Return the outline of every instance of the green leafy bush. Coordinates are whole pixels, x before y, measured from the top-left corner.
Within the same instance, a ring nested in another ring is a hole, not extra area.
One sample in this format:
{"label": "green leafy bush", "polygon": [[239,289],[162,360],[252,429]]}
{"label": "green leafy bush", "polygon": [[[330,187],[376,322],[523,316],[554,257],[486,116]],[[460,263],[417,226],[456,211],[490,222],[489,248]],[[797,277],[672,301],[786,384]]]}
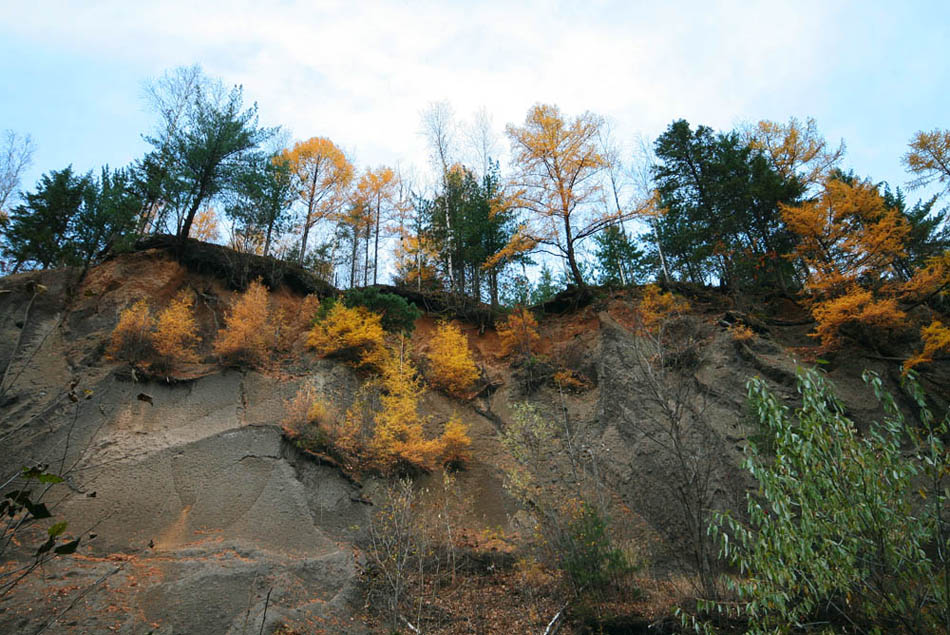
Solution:
{"label": "green leafy bush", "polygon": [[907,424],[892,395],[885,391],[878,376],[867,371],[864,377],[886,413],[862,435],[833,393],[832,387],[817,371],[807,369],[797,376],[803,405],[792,414],[758,377],[749,381],[749,397],[764,428],[771,452],[765,455],[756,444],[751,445],[745,465],[759,485],[757,493],[748,495],[748,524],[723,514],[716,517],[709,530],[721,540],[721,553],[737,567],[740,575],[727,582],[739,600],[734,604],[699,603],[701,613],[727,613],[747,621],[752,632],[808,628],[815,625],[852,632],[898,632],[925,633],[950,632],[950,526],[948,520],[946,475],[950,474],[950,461],[944,441],[948,431],[948,418],[936,423],[918,384],[910,377],[906,388],[919,410],[920,426]]}
{"label": "green leafy bush", "polygon": [[416,305],[395,294],[380,292],[377,288],[370,287],[359,289],[350,289],[344,293],[343,302],[349,308],[364,306],[372,312],[382,314],[382,325],[385,330],[391,332],[401,332],[408,334],[414,330],[415,322],[422,314]]}

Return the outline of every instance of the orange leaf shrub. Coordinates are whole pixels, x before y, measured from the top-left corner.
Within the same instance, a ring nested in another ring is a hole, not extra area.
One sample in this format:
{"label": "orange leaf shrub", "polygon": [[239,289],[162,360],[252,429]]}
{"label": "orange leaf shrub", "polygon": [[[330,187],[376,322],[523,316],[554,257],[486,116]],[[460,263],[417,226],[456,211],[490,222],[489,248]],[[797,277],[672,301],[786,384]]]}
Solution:
{"label": "orange leaf shrub", "polygon": [[663,293],[658,285],[652,284],[646,286],[643,291],[643,295],[639,307],[639,314],[643,327],[647,330],[652,330],[673,316],[685,313],[689,310],[689,303],[684,299],[674,296],[672,292]]}
{"label": "orange leaf shrub", "polygon": [[339,461],[348,469],[354,469],[367,450],[351,424],[350,416],[341,419],[335,409],[324,401],[312,384],[305,384],[299,389],[294,398],[285,404],[285,415],[281,422],[284,434],[298,446],[306,450],[326,453]]}
{"label": "orange leaf shrub", "polygon": [[950,351],[950,327],[948,327],[938,320],[933,320],[931,324],[921,329],[921,337],[923,344],[923,350],[905,362],[904,367],[905,373],[917,365],[923,363],[929,363],[933,361],[933,355],[942,351]]}
{"label": "orange leaf shrub", "polygon": [[249,366],[261,366],[267,361],[269,349],[272,343],[268,292],[260,281],[253,281],[247,290],[233,301],[230,312],[225,318],[225,326],[218,331],[214,346],[214,353],[230,363]]}
{"label": "orange leaf shrub", "polygon": [[459,394],[469,389],[479,377],[479,372],[468,346],[468,340],[459,327],[453,323],[443,322],[437,326],[436,332],[431,341],[430,350],[427,356],[429,364],[429,380],[432,385],[453,394]]}
{"label": "orange leaf shrub", "polygon": [[815,331],[811,336],[820,338],[823,349],[828,350],[840,346],[842,338],[841,327],[848,325],[856,325],[881,329],[901,327],[907,315],[899,309],[894,298],[875,298],[871,291],[854,286],[845,294],[813,305],[812,313],[817,323]]}
{"label": "orange leaf shrub", "polygon": [[323,357],[333,355],[358,362],[358,364],[379,367],[384,361],[385,355],[381,352],[385,349],[384,332],[381,322],[381,316],[361,306],[351,308],[346,306],[341,302],[336,302],[325,318],[314,325],[308,336],[307,344]]}
{"label": "orange leaf shrub", "polygon": [[387,349],[387,354],[382,356],[380,384],[384,393],[380,397],[380,408],[376,415],[372,447],[379,466],[384,472],[390,472],[408,467],[430,469],[443,450],[439,439],[426,439],[423,434],[423,421],[418,412],[418,402],[425,389],[411,361],[399,350]]}
{"label": "orange leaf shrub", "polygon": [[755,333],[752,329],[745,325],[740,323],[737,323],[729,326],[728,330],[732,338],[736,342],[749,342],[755,338]]}
{"label": "orange leaf shrub", "polygon": [[293,351],[300,335],[311,328],[311,323],[320,306],[320,300],[314,295],[308,295],[301,299],[296,297],[278,299],[271,319],[274,332],[274,347],[283,354]]}
{"label": "orange leaf shrub", "polygon": [[180,363],[197,363],[199,359],[196,348],[201,339],[197,334],[197,325],[193,313],[194,295],[189,291],[181,291],[158,316],[152,339],[155,356],[154,365],[161,369],[168,369]]}
{"label": "orange leaf shrub", "polygon": [[112,333],[107,355],[113,359],[121,359],[134,364],[141,362],[153,354],[151,333],[154,323],[146,301],[139,300],[121,313],[118,323]]}
{"label": "orange leaf shrub", "polygon": [[580,377],[574,371],[568,370],[560,370],[555,372],[552,378],[556,387],[561,389],[580,392],[590,388],[589,384]]}
{"label": "orange leaf shrub", "polygon": [[507,356],[516,351],[526,358],[536,352],[540,337],[537,331],[538,324],[533,314],[524,307],[518,307],[515,311],[508,315],[504,322],[495,327],[501,342],[502,355]]}
{"label": "orange leaf shrub", "polygon": [[472,442],[468,434],[468,425],[464,424],[456,412],[445,425],[440,441],[442,448],[442,463],[447,466],[460,467],[471,460],[471,454],[470,447]]}

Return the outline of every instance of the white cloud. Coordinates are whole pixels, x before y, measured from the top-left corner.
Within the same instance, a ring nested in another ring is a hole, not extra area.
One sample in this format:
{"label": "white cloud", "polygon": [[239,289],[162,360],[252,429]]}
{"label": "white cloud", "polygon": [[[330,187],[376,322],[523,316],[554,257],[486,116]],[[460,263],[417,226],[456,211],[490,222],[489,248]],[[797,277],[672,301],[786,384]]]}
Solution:
{"label": "white cloud", "polygon": [[73,1],[18,3],[5,9],[6,23],[1,30],[68,58],[78,56],[86,63],[110,59],[140,69],[143,79],[173,65],[201,63],[208,73],[245,86],[247,96],[259,102],[263,120],[288,126],[298,138],[321,134],[354,151],[362,163],[425,162],[424,144],[419,136],[419,112],[431,101],[448,99],[463,117],[485,105],[500,129],[506,122],[521,122],[530,104],[540,101],[557,103],[567,114],[589,109],[613,118],[619,138],[628,139],[639,130],[655,136],[675,117],[726,129],[741,119],[765,117],[783,120],[791,115],[846,120],[846,114],[834,114],[829,96],[849,89],[837,83],[849,73],[868,74],[877,44],[864,39],[868,25],[887,26],[887,11],[867,12],[862,5],[810,2],[764,3],[505,2],[189,2],[98,2],[89,8]]}

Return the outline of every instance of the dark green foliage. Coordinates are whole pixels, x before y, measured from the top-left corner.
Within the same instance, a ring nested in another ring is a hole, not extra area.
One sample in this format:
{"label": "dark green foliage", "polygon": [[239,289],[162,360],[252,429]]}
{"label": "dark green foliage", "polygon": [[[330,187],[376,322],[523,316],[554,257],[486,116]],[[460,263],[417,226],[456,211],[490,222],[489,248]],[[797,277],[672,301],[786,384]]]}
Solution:
{"label": "dark green foliage", "polygon": [[[187,238],[196,213],[214,197],[234,184],[239,174],[244,173],[250,152],[274,134],[274,129],[259,128],[256,104],[244,110],[242,86],[235,86],[226,93],[218,83],[199,76],[199,80],[188,95],[186,106],[166,138],[145,137],[155,149],[144,158],[139,166],[143,191],[162,206],[163,214],[174,213],[175,230],[180,240]],[[166,223],[168,218],[162,218],[158,225]]]}
{"label": "dark green foliage", "polygon": [[530,300],[530,305],[535,306],[541,304],[554,297],[562,287],[558,286],[550,269],[545,262],[542,268],[539,278],[531,291]]}
{"label": "dark green foliage", "polygon": [[487,261],[507,244],[515,229],[514,211],[499,208],[498,201],[502,190],[496,161],[480,180],[470,169],[459,166],[445,175],[444,188],[432,201],[419,200],[421,215],[427,218],[427,236],[438,249],[440,269],[451,289],[457,293],[467,294],[478,301],[486,291],[494,305],[498,302],[498,276],[509,261],[500,262],[491,267],[484,267]]}
{"label": "dark green foliage", "polygon": [[271,155],[257,153],[249,156],[244,163],[237,166],[227,200],[225,211],[228,216],[237,222],[246,234],[257,233],[263,235],[264,240],[262,256],[268,256],[274,234],[283,232],[289,224],[289,210],[298,196],[293,184],[291,168],[286,160],[281,160],[279,154]]}
{"label": "dark green foliage", "polygon": [[798,385],[803,405],[793,413],[757,377],[749,382],[749,395],[767,438],[768,456],[752,443],[745,465],[757,483],[756,494],[748,496],[748,523],[720,514],[709,529],[721,539],[722,556],[729,559],[741,576],[725,580],[740,601],[726,605],[700,603],[700,612],[726,612],[747,620],[756,633],[825,622],[833,631],[933,633],[950,632],[950,530],[947,482],[950,460],[945,442],[950,426],[950,417],[936,421],[918,384],[911,378],[907,397],[918,409],[919,423],[907,423],[894,398],[883,389],[881,379],[869,372],[864,377],[884,411],[884,419],[870,423],[864,434],[846,415],[830,384],[815,370],[799,372]]}
{"label": "dark green foliage", "polygon": [[636,241],[629,236],[622,226],[612,225],[594,236],[594,241],[596,245],[595,257],[597,262],[596,271],[598,275],[598,283],[602,285],[625,286],[639,283],[644,281],[651,269],[648,259],[638,247]]}
{"label": "dark green foliage", "polygon": [[562,544],[558,546],[558,553],[561,559],[560,566],[567,575],[577,595],[603,593],[612,585],[616,584],[634,571],[622,550],[614,546],[609,536],[607,522],[594,506],[582,502],[567,525]]}
{"label": "dark green foliage", "polygon": [[347,290],[342,297],[344,305],[351,308],[362,305],[371,311],[382,315],[382,325],[385,330],[392,332],[410,333],[414,330],[415,322],[423,314],[416,305],[395,294],[381,292],[374,287]]}
{"label": "dark green foliage", "polygon": [[127,237],[136,216],[141,208],[141,200],[134,192],[129,174],[122,170],[111,171],[108,167],[103,168],[100,180],[96,181],[91,174],[80,176],[74,174],[70,166],[60,171],[52,171],[42,177],[35,192],[26,195],[26,202],[12,211],[3,252],[15,260],[18,266],[31,265],[46,268],[53,266],[74,265],[88,266],[95,257]]}
{"label": "dark green foliage", "polygon": [[76,176],[70,166],[62,170],[50,172],[42,176],[34,192],[25,195],[26,202],[13,209],[5,236],[4,254],[14,259],[18,267],[25,264],[38,266],[42,269],[69,264],[72,259],[68,243],[70,228],[94,185],[90,175]]}
{"label": "dark green foliage", "polygon": [[657,139],[655,149],[659,162],[653,169],[661,207],[668,209],[656,222],[657,236],[671,270],[682,279],[697,283],[707,283],[714,280],[725,286],[743,288],[759,285],[777,284],[787,287],[793,283],[791,265],[785,257],[792,249],[792,239],[781,220],[779,203],[792,203],[802,194],[802,187],[797,181],[781,177],[762,154],[749,148],[736,133],[714,133],[709,127],[699,126],[694,132],[686,121],[680,120],[670,125],[666,132]]}
{"label": "dark green foliage", "polygon": [[939,255],[950,248],[950,228],[947,224],[948,208],[935,211],[936,196],[926,201],[918,201],[912,208],[908,209],[903,193],[899,187],[893,193],[885,183],[883,193],[884,204],[889,208],[897,208],[907,222],[910,229],[905,245],[906,256],[896,261],[895,265],[905,280],[913,276],[914,272],[923,267],[928,259]]}
{"label": "dark green foliage", "polygon": [[81,259],[84,266],[88,266],[97,255],[114,248],[128,249],[133,239],[132,231],[136,217],[142,209],[143,201],[134,188],[133,178],[128,170],[111,170],[107,166],[102,169],[100,180],[87,190],[84,202],[75,220],[72,239],[77,259]]}

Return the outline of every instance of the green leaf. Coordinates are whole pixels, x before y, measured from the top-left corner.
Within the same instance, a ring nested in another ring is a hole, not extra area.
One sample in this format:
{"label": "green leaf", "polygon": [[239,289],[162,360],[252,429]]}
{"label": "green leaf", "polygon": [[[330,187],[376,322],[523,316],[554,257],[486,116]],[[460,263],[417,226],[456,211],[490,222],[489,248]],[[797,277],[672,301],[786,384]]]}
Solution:
{"label": "green leaf", "polygon": [[67,521],[63,521],[56,523],[49,528],[47,533],[49,537],[56,537],[63,533],[67,527],[68,524]]}

